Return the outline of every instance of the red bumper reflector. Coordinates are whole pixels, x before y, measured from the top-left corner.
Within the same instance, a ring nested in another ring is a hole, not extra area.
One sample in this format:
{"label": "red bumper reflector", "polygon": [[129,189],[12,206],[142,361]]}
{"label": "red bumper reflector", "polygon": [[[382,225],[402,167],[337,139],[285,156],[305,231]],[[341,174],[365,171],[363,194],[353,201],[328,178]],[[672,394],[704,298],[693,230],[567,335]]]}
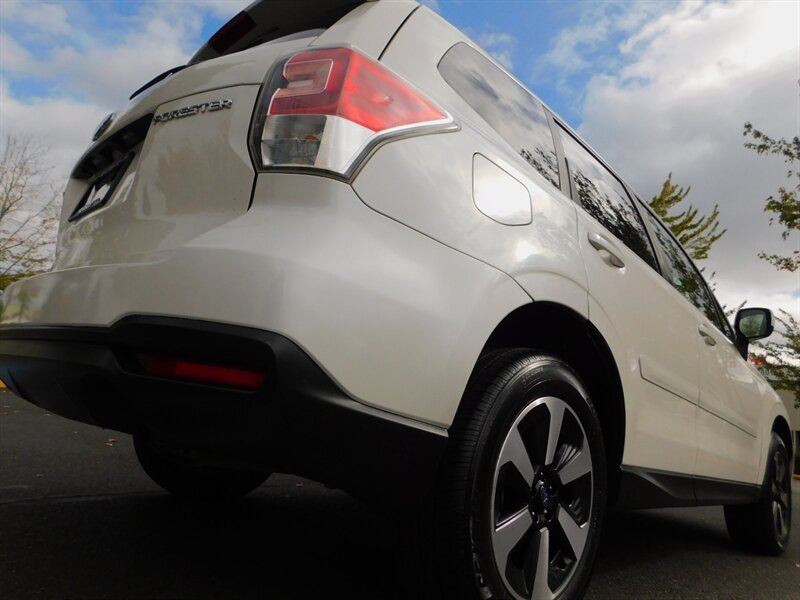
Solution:
{"label": "red bumper reflector", "polygon": [[222,385],[251,390],[256,390],[264,384],[265,374],[261,372],[201,363],[168,357],[140,354],[138,358],[143,369],[149,375]]}

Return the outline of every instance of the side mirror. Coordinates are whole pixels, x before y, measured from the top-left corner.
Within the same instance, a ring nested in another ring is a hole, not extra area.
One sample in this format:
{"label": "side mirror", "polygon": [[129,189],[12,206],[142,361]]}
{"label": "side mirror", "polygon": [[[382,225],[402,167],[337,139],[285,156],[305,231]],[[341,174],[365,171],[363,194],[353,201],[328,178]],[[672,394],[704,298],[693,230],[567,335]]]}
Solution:
{"label": "side mirror", "polygon": [[747,358],[747,349],[750,342],[765,338],[771,335],[774,329],[772,313],[769,309],[761,308],[743,308],[736,314],[734,327],[736,335],[736,345],[745,359]]}

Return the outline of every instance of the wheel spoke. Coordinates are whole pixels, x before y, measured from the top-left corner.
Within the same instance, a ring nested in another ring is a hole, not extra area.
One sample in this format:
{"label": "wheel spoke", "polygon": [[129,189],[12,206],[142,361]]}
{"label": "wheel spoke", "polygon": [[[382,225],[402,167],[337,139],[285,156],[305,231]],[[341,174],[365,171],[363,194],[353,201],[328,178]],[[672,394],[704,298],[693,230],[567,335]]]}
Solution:
{"label": "wheel spoke", "polygon": [[576,455],[572,457],[570,461],[558,469],[558,474],[562,484],[566,485],[591,471],[592,467],[591,458],[584,442],[584,446]]}
{"label": "wheel spoke", "polygon": [[572,549],[574,555],[576,559],[580,559],[585,546],[588,535],[589,525],[588,521],[582,526],[578,524],[569,512],[562,505],[558,511],[558,522],[562,529]]}
{"label": "wheel spoke", "polygon": [[779,482],[783,482],[785,478],[786,464],[783,458],[777,451],[774,457],[775,475],[775,479]]}
{"label": "wheel spoke", "polygon": [[546,405],[550,413],[550,418],[546,452],[545,459],[545,465],[548,466],[552,464],[554,459],[562,426],[565,407],[562,401],[547,401]]}
{"label": "wheel spoke", "polygon": [[504,577],[509,555],[514,549],[533,524],[532,516],[526,507],[494,530],[492,538],[494,553],[498,569]]}
{"label": "wheel spoke", "polygon": [[782,535],[785,529],[785,525],[783,513],[782,509],[778,503],[774,502],[773,505],[773,512],[774,520],[778,533]]}
{"label": "wheel spoke", "polygon": [[500,455],[499,466],[503,466],[507,463],[512,463],[523,477],[528,486],[532,486],[534,478],[534,469],[530,457],[518,430],[515,426],[510,432],[504,444]]}
{"label": "wheel spoke", "polygon": [[536,562],[536,566],[532,588],[532,600],[548,600],[554,597],[553,593],[549,586],[548,577],[550,564],[549,551],[549,531],[546,527],[539,532],[538,547]]}

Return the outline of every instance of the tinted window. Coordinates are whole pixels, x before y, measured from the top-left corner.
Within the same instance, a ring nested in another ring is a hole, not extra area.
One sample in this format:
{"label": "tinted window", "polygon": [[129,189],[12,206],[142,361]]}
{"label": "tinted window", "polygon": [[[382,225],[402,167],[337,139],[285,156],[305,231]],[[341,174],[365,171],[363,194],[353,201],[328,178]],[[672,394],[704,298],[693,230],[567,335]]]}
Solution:
{"label": "tinted window", "polygon": [[707,287],[701,275],[681,246],[670,234],[664,225],[648,212],[648,217],[655,232],[656,241],[664,253],[667,263],[664,267],[664,275],[677,290],[708,317],[719,329],[731,336],[730,328],[719,312],[715,301]]}
{"label": "tinted window", "polygon": [[657,270],[657,264],[653,250],[640,216],[620,181],[562,127],[562,138],[569,171],[577,198],[584,209],[602,225],[623,242],[653,268]]}
{"label": "tinted window", "polygon": [[476,50],[464,43],[458,43],[444,55],[438,67],[445,81],[524,158],[543,176],[555,186],[559,186],[558,166],[552,134],[542,104],[527,90]]}

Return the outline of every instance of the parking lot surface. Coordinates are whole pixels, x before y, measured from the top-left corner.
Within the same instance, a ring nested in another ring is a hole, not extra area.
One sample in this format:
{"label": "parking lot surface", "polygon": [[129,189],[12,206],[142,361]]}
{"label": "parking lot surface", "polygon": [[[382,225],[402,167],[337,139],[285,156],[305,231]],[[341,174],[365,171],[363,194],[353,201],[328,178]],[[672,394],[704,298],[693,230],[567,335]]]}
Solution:
{"label": "parking lot surface", "polygon": [[[47,413],[0,390],[0,596],[8,600],[39,598],[156,598],[183,599],[255,598],[304,600],[310,598],[387,599],[412,597],[405,585],[403,553],[408,552],[391,520],[342,493],[296,477],[277,475],[242,501],[222,509],[177,503],[151,482],[137,464],[129,436],[78,424]],[[721,508],[672,509],[613,514],[608,521],[588,600],[685,599],[800,600],[800,481],[793,481],[795,531],[788,552],[777,559],[751,555],[734,547],[727,536]]]}

